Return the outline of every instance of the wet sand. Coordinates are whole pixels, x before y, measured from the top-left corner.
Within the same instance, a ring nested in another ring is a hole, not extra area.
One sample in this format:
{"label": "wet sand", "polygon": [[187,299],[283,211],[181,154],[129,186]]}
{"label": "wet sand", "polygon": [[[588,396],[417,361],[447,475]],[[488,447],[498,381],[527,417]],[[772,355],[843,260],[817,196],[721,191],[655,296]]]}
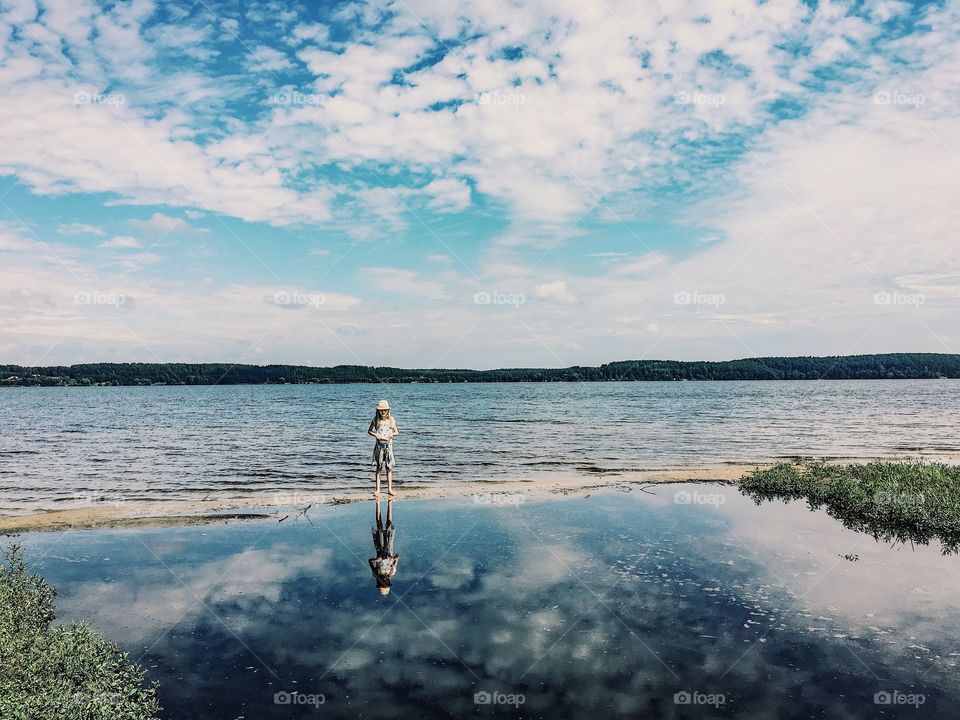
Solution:
{"label": "wet sand", "polygon": [[[278,522],[295,521],[313,506],[351,503],[372,499],[372,478],[370,489],[341,492],[322,491],[247,495],[238,498],[223,497],[207,500],[125,501],[62,509],[31,511],[16,515],[0,516],[0,535],[25,532],[139,526],[166,526],[237,522],[275,517]],[[440,485],[396,484],[396,499],[473,499],[478,503],[507,504],[537,497],[581,495],[602,491],[634,492],[647,485],[690,482],[733,483],[755,469],[771,467],[773,463],[722,463],[701,466],[667,467],[612,475],[542,476],[503,481],[470,481]],[[836,457],[825,460],[832,464],[866,463],[874,460],[895,461],[917,461],[917,457]],[[960,465],[960,455],[948,455],[924,460]],[[781,462],[797,461],[801,458],[782,458]],[[382,497],[387,498],[385,481],[382,487]]]}
{"label": "wet sand", "polygon": [[[103,503],[60,510],[46,510],[0,517],[0,535],[27,532],[134,526],[164,526],[235,522],[253,519],[275,518],[279,521],[295,520],[305,509],[314,505],[351,503],[371,499],[372,480],[370,490],[336,493],[322,491],[272,494],[208,500],[185,500]],[[554,495],[583,495],[602,490],[635,491],[647,484],[691,482],[734,482],[750,471],[767,465],[745,464],[719,464],[704,467],[668,468],[607,476],[565,476],[507,481],[470,481],[454,484],[424,486],[413,483],[396,484],[396,500],[411,499],[473,498],[478,502],[510,504],[512,497],[531,498]],[[382,497],[387,498],[385,481],[382,487]]]}

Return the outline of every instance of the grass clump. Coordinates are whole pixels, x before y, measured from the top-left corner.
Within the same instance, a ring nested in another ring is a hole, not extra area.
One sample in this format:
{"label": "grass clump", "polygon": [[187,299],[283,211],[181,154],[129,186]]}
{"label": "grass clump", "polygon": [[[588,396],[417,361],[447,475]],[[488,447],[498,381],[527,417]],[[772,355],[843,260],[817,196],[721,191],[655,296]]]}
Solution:
{"label": "grass clump", "polygon": [[41,578],[28,571],[18,545],[3,551],[0,560],[0,718],[11,720],[144,720],[157,718],[159,710],[155,686],[144,684],[144,671],[111,643],[83,624],[65,626],[53,624],[55,590]]}
{"label": "grass clump", "polygon": [[887,542],[908,542],[925,545],[934,539],[939,541],[945,554],[955,554],[960,546],[960,467],[936,463],[875,461],[864,464],[830,465],[820,462],[797,464],[779,464],[771,468],[752,472],[739,481],[740,489],[758,503],[775,499],[787,500],[806,499],[811,509],[825,508],[826,512],[849,528],[870,533],[877,539]]}

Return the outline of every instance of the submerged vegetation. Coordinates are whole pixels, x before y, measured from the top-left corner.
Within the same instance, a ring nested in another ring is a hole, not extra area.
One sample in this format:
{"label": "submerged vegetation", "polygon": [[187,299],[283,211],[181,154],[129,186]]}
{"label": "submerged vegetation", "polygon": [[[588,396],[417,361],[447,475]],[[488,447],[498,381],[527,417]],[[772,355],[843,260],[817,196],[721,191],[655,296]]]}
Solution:
{"label": "submerged vegetation", "polygon": [[955,554],[960,548],[960,467],[934,463],[901,463],[876,461],[866,464],[828,465],[823,463],[783,464],[751,473],[740,481],[741,490],[758,503],[775,499],[787,500],[806,499],[811,509],[822,508],[849,528],[868,533],[885,542],[926,544],[935,539],[939,541],[945,554]]}
{"label": "submerged vegetation", "polygon": [[61,626],[53,624],[55,590],[42,579],[27,570],[18,545],[4,551],[0,566],[0,718],[7,720],[142,720],[156,718],[159,711],[155,686],[144,685],[144,671],[115,646],[84,625]]}
{"label": "submerged vegetation", "polygon": [[451,369],[411,369],[350,365],[315,367],[295,365],[272,365],[262,366],[220,363],[189,364],[179,363],[103,363],[40,367],[0,365],[0,386],[280,384],[510,382],[577,382],[715,380],[919,379],[960,378],[960,354],[902,353],[849,356],[807,357],[762,357],[719,362],[644,360],[614,362],[596,366],[576,366],[565,368],[514,368],[490,370]]}

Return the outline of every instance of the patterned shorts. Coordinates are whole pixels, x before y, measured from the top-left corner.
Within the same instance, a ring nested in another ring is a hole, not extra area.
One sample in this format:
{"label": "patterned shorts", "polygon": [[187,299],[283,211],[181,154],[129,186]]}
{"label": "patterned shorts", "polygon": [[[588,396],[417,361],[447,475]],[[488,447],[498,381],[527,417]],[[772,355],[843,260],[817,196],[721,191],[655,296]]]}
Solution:
{"label": "patterned shorts", "polygon": [[378,470],[382,469],[384,466],[388,469],[392,470],[395,464],[395,459],[392,444],[391,442],[384,443],[376,442],[373,454],[373,462]]}

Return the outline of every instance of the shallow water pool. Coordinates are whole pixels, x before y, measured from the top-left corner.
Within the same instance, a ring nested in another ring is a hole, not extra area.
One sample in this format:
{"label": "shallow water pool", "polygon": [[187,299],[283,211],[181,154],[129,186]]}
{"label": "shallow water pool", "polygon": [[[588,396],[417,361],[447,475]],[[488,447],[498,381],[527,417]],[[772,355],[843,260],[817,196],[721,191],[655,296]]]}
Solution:
{"label": "shallow water pool", "polygon": [[311,508],[307,517],[199,527],[39,533],[20,537],[30,566],[59,588],[58,615],[61,620],[86,619],[147,667],[159,686],[165,718],[453,718],[495,716],[561,718],[716,717],[775,718],[954,717],[960,696],[959,558],[941,555],[939,547],[888,547],[798,503],[757,505],[728,486],[700,485],[658,486],[651,495],[638,491],[524,502],[514,497],[484,496],[482,502],[398,500],[393,508],[399,566],[389,595],[379,595],[366,559],[373,557],[374,502]]}

